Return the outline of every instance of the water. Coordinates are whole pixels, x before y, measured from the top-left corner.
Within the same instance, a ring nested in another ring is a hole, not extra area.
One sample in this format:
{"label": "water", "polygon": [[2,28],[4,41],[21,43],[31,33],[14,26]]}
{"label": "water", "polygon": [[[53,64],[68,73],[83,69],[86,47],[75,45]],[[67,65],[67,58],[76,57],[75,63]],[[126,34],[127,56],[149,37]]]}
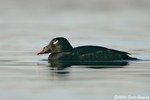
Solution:
{"label": "water", "polygon": [[[117,99],[117,96],[123,96],[125,97],[118,100],[127,99],[132,96],[137,98],[129,100],[136,100],[140,96],[146,97],[140,100],[150,100],[146,96],[150,97],[150,60],[150,37],[150,17],[149,8],[150,2],[145,0],[132,0],[134,1],[126,0],[120,1],[114,0],[113,2],[108,0],[79,0],[71,2],[63,0],[62,1],[54,0],[56,1],[40,0],[35,1],[33,0],[12,0],[6,0],[4,1],[0,0],[0,51],[0,99],[3,100],[50,100],[89,100],[113,100]],[[52,70],[47,61],[47,55],[36,56],[36,53],[42,49],[53,37],[62,36],[67,38],[74,47],[84,45],[97,45],[130,52],[134,58],[135,57],[142,59],[138,61],[130,61],[127,66],[113,68],[113,66],[88,66],[84,65],[80,66],[74,65],[63,70]]]}

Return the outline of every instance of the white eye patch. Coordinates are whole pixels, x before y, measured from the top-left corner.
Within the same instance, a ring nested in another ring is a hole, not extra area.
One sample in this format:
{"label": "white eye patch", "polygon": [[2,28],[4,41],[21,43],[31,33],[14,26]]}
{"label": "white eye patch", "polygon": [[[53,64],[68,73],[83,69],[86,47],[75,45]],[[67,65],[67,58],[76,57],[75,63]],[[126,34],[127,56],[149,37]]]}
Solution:
{"label": "white eye patch", "polygon": [[54,45],[58,43],[58,40],[57,40],[53,42]]}

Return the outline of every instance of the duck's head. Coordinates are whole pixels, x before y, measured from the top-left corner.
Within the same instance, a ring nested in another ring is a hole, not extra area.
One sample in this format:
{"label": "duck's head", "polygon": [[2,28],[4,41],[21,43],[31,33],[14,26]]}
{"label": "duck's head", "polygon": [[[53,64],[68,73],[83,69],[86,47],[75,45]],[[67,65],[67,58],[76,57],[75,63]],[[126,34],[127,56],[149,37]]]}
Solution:
{"label": "duck's head", "polygon": [[37,55],[49,53],[65,52],[70,52],[72,50],[72,46],[71,45],[67,39],[63,37],[58,37],[53,39],[52,39],[50,43],[48,45],[43,48],[43,50],[38,53],[37,54]]}

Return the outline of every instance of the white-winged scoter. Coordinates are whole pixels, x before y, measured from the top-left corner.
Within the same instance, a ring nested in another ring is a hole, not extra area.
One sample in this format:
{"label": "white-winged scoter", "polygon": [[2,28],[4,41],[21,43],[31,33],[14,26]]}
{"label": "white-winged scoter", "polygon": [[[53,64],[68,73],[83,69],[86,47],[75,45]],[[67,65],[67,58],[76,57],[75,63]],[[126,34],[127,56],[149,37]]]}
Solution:
{"label": "white-winged scoter", "polygon": [[89,61],[105,61],[122,60],[135,60],[138,58],[129,57],[130,53],[122,51],[120,51],[103,47],[99,46],[81,46],[74,48],[73,48],[67,39],[63,37],[59,37],[52,39],[50,43],[46,46],[45,46],[41,52],[37,53],[37,55],[49,53],[51,53],[48,58],[49,61],[60,60],[65,61],[69,61],[67,62],[71,61],[80,62],[84,61],[82,62]]}

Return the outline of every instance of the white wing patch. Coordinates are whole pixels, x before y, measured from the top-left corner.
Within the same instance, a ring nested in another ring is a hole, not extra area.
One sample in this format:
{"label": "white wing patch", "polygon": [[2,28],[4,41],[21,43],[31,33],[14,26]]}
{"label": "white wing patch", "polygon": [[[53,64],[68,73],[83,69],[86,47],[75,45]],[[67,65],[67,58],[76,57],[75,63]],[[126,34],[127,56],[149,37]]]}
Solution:
{"label": "white wing patch", "polygon": [[58,43],[58,40],[57,40],[53,42],[54,45]]}

